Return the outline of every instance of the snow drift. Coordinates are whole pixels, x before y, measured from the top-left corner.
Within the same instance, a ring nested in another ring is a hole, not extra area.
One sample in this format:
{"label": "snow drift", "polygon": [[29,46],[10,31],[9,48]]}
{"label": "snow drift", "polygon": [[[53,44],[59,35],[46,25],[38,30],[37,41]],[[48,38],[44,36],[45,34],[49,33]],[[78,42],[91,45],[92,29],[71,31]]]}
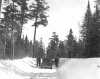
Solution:
{"label": "snow drift", "polygon": [[12,60],[0,60],[0,78],[3,79],[32,79],[32,77],[35,77],[33,76],[38,77],[38,74],[42,73],[46,74],[44,73],[54,73],[57,71],[54,69],[50,70],[52,69],[39,69],[36,65],[36,60],[37,59],[33,58],[25,57],[27,58]]}
{"label": "snow drift", "polygon": [[89,58],[91,59],[87,58],[89,59],[71,59],[68,61],[57,70],[57,75],[58,79],[100,79],[100,58]]}

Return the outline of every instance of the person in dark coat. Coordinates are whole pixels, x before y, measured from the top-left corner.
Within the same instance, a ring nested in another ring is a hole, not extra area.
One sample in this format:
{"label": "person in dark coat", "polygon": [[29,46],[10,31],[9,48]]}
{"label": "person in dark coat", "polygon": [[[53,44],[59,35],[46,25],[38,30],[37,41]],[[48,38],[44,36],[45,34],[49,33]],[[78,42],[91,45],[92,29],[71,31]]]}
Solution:
{"label": "person in dark coat", "polygon": [[58,67],[59,62],[59,58],[55,58],[55,66]]}

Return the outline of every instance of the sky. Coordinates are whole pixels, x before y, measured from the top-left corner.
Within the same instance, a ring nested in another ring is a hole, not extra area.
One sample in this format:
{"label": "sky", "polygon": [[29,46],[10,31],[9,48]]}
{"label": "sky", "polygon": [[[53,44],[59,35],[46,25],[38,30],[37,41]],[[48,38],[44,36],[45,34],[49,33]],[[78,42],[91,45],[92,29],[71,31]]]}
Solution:
{"label": "sky", "polygon": [[[59,39],[62,40],[66,40],[67,38],[68,33],[70,28],[72,28],[74,33],[74,35],[76,38],[80,38],[79,37],[80,26],[84,18],[84,16],[85,14],[88,1],[89,0],[46,0],[46,1],[50,7],[48,11],[48,16],[49,14],[48,21],[48,25],[45,27],[41,26],[38,28],[37,29],[37,34],[36,39],[39,40],[41,39],[39,38],[42,38],[45,45],[46,46],[47,46],[49,41],[51,41],[48,39],[52,36],[52,32],[56,32],[59,36]],[[31,21],[28,22],[28,23],[24,25],[23,32],[23,34],[28,36],[29,40],[33,40],[34,31],[34,27],[31,27],[31,26],[33,22]],[[90,0],[90,4],[91,4],[92,11],[95,9],[93,8],[95,3],[94,0]]]}

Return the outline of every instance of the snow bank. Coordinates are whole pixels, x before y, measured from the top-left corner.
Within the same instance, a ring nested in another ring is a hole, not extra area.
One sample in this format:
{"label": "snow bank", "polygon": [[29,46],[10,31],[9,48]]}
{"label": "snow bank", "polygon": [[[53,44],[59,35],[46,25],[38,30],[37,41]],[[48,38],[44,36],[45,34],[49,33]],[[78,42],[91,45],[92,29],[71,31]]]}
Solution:
{"label": "snow bank", "polygon": [[8,71],[0,69],[0,78],[3,79],[24,79],[26,78],[20,75],[18,75],[11,71]]}
{"label": "snow bank", "polygon": [[57,70],[57,75],[58,79],[100,79],[100,58],[92,58],[88,59],[71,59],[68,61]]}
{"label": "snow bank", "polygon": [[40,69],[37,67],[36,66],[36,60],[37,59],[33,58],[25,57],[27,58],[12,60],[0,60],[0,78],[3,79],[31,79],[29,78],[33,77],[34,74],[37,74],[38,77],[38,74],[43,73],[43,74],[48,73],[54,73],[57,71],[54,69]]}
{"label": "snow bank", "polygon": [[[0,60],[0,78],[3,79],[25,79],[30,77],[28,75],[30,75],[28,73],[32,72],[32,70],[33,70],[31,66],[34,66],[35,68],[35,63],[34,59],[26,57],[27,58],[22,59],[12,60]],[[28,74],[27,76],[26,74],[27,74]]]}
{"label": "snow bank", "polygon": [[27,58],[13,60],[1,60],[0,63],[1,65],[5,66],[5,67],[10,69],[13,70],[19,70],[20,71],[30,73],[28,72],[33,72],[33,68],[36,68],[36,60],[32,58],[26,57]]}

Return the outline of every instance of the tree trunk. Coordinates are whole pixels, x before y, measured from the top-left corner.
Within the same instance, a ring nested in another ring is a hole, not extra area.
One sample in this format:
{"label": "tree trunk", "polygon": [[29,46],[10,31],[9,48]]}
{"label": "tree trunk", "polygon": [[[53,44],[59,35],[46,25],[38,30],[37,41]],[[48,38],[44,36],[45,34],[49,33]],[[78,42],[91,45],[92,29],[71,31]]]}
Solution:
{"label": "tree trunk", "polygon": [[[12,30],[12,59],[14,59],[14,25],[12,24],[13,29]],[[13,16],[12,19],[12,23],[14,19],[14,18]],[[13,9],[14,7],[14,1],[13,3]],[[13,11],[13,13],[14,13],[14,12]]]}
{"label": "tree trunk", "polygon": [[13,33],[12,36],[13,34],[12,39],[12,43],[13,41],[12,45],[13,49],[12,47],[12,56],[14,60],[14,47],[15,49],[14,44],[14,31],[13,29]]}
{"label": "tree trunk", "polygon": [[37,26],[35,26],[34,35],[33,46],[33,58],[37,57],[34,55],[36,55],[35,52],[35,47],[36,35]]}
{"label": "tree trunk", "polygon": [[5,59],[6,49],[6,40],[5,38],[4,48],[4,52],[3,56]]}
{"label": "tree trunk", "polygon": [[[37,24],[37,22],[38,16],[36,15],[34,26],[35,26],[34,32],[33,45],[33,58],[36,58],[35,54],[36,56],[35,52],[35,48],[36,36]],[[38,15],[38,12],[37,13]]]}

